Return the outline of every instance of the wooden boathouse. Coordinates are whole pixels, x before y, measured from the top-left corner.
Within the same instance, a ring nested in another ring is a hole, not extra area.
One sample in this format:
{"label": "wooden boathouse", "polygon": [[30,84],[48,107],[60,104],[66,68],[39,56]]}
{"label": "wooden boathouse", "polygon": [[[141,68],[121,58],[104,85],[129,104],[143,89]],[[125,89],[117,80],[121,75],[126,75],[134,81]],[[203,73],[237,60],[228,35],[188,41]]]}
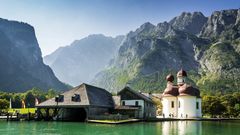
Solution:
{"label": "wooden boathouse", "polygon": [[43,119],[48,120],[52,120],[73,121],[85,121],[88,119],[95,118],[93,117],[109,113],[114,109],[114,101],[113,101],[111,93],[110,93],[104,89],[93,86],[83,83],[83,84],[61,94],[56,97],[50,99],[37,105],[37,117],[39,120]]}

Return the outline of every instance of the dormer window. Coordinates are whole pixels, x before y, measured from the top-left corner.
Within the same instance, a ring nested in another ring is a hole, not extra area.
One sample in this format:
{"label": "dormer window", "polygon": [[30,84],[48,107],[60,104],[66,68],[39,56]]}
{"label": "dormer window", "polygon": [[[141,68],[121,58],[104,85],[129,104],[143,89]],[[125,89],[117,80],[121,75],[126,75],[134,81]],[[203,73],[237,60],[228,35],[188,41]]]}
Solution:
{"label": "dormer window", "polygon": [[64,102],[64,95],[59,95],[55,97],[55,102]]}
{"label": "dormer window", "polygon": [[75,102],[80,102],[81,100],[80,95],[78,94],[74,94],[74,96],[72,96],[72,101]]}

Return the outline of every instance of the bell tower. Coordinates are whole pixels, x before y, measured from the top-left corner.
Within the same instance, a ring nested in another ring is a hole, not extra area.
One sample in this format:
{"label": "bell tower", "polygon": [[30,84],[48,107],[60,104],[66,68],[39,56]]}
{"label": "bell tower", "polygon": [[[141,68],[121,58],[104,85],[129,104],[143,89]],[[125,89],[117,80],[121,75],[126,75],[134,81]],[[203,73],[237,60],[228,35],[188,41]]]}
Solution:
{"label": "bell tower", "polygon": [[184,85],[186,82],[187,75],[186,70],[185,72],[182,68],[177,74],[177,84],[180,86]]}

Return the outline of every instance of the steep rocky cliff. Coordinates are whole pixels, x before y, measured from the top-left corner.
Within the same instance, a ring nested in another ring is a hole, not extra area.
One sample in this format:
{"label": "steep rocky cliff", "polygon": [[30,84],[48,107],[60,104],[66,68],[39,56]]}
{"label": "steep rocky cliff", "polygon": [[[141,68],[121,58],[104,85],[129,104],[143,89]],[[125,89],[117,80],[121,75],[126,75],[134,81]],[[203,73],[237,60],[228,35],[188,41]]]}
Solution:
{"label": "steep rocky cliff", "polygon": [[0,90],[7,91],[16,92],[20,92],[36,87],[40,88],[44,90],[47,90],[51,88],[58,90],[66,90],[67,86],[58,80],[55,76],[50,67],[43,64],[43,60],[41,56],[41,52],[36,38],[34,28],[31,26],[25,23],[13,21],[9,21],[4,19],[0,19]]}
{"label": "steep rocky cliff", "polygon": [[216,11],[209,17],[205,17],[201,12],[188,13],[184,12],[179,16],[174,18],[170,21],[157,24],[156,26],[150,23],[146,23],[139,27],[136,31],[128,33],[119,50],[118,55],[110,66],[98,74],[93,82],[94,84],[105,88],[115,92],[121,89],[127,84],[139,90],[152,91],[162,91],[165,86],[165,79],[166,74],[171,73],[175,74],[179,69],[183,68],[189,72],[189,82],[194,85],[196,85],[202,89],[211,91],[215,90],[228,91],[238,89],[240,71],[239,38],[239,33],[240,29],[239,24],[240,9],[237,9],[230,10]]}

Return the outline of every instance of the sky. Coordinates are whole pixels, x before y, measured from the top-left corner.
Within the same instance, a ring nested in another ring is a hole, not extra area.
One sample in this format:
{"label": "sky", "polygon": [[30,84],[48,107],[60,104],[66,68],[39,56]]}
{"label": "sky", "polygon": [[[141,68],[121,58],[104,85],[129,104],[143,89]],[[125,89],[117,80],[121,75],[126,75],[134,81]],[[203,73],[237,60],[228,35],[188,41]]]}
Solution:
{"label": "sky", "polygon": [[50,54],[58,48],[62,46],[70,45],[74,40],[78,40],[92,34],[102,34],[114,37],[118,35],[126,35],[129,31],[134,30],[144,23],[149,22],[156,25],[157,24],[164,21],[168,21],[174,17],[179,15],[183,12],[191,12],[198,11],[202,12],[205,16],[209,16],[213,11],[227,9],[235,9],[240,8],[240,0],[0,0],[0,18],[25,22],[33,26],[35,29],[36,34],[43,56]]}

